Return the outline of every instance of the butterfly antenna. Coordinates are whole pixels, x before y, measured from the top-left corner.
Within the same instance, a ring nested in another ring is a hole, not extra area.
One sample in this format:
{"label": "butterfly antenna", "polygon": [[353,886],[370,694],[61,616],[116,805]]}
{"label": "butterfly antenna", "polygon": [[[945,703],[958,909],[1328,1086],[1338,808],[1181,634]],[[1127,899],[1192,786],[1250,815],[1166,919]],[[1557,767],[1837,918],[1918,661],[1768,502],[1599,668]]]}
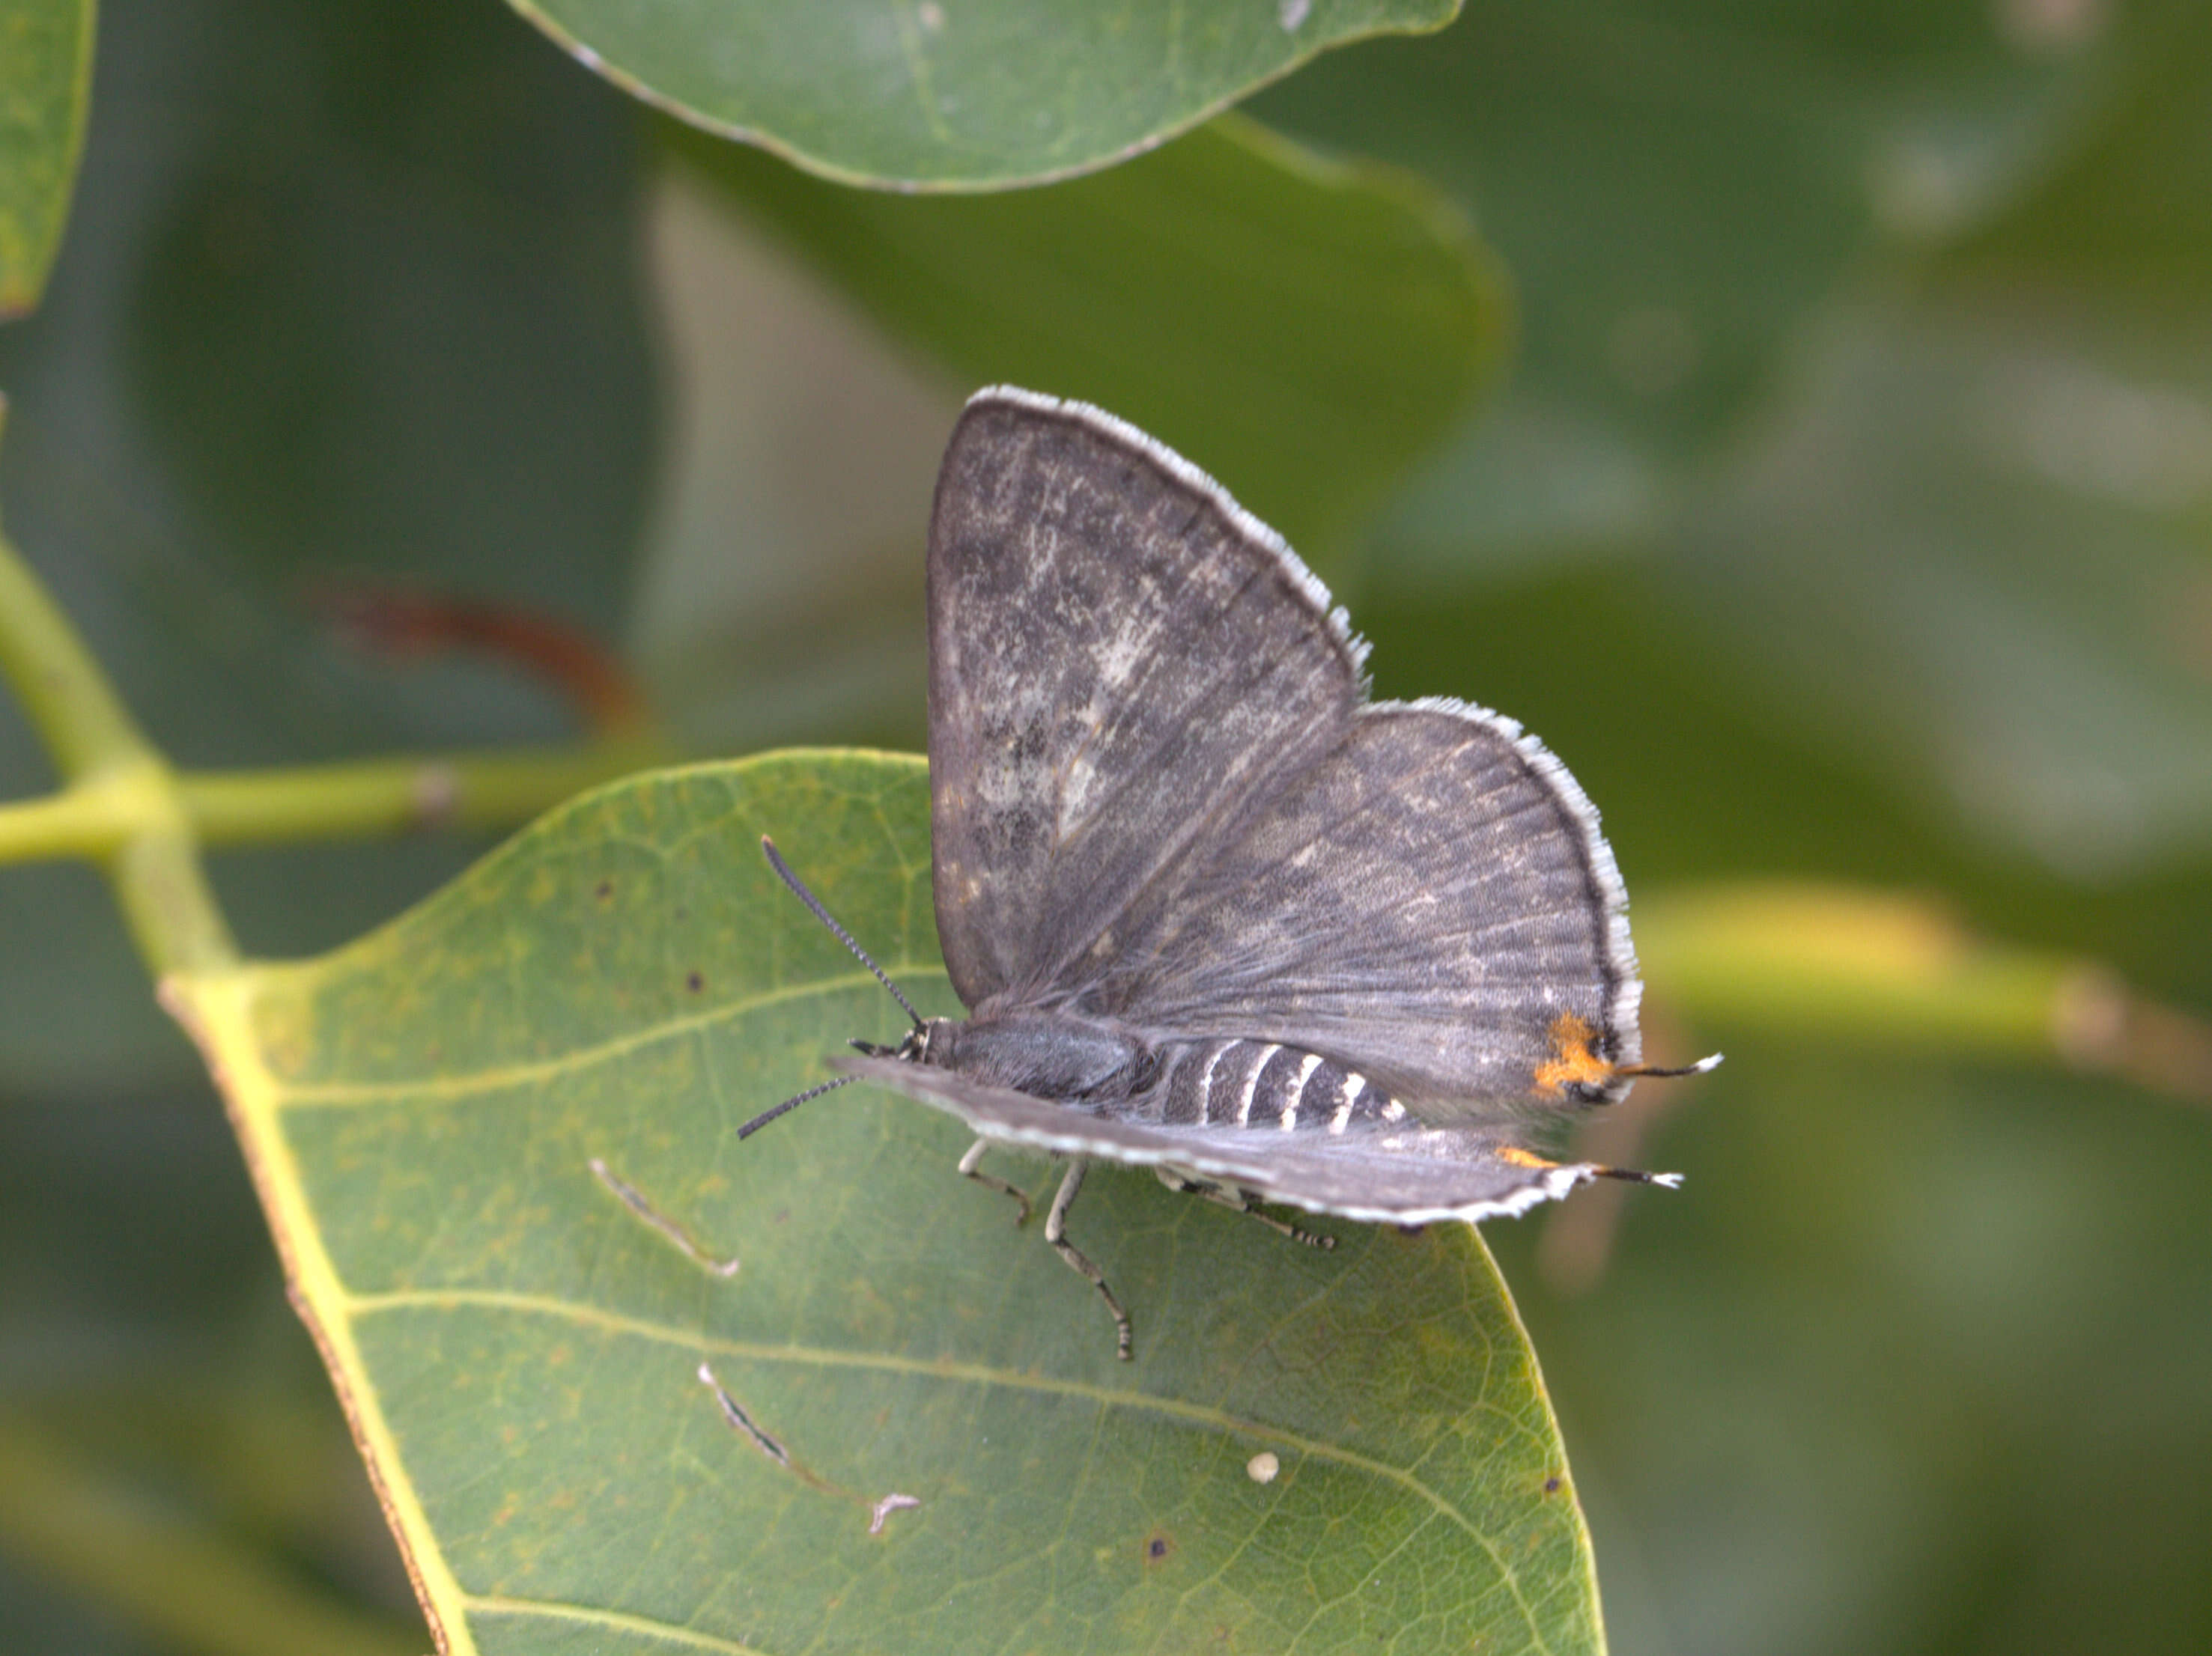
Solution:
{"label": "butterfly antenna", "polygon": [[742,1125],[738,1129],[737,1137],[741,1141],[768,1124],[799,1106],[830,1091],[860,1079],[858,1076],[842,1076],[817,1085],[769,1109]]}
{"label": "butterfly antenna", "polygon": [[[832,916],[783,860],[769,838],[764,835],[761,843],[768,860],[780,878],[807,907],[813,914],[873,974],[908,1016],[916,1030],[925,1027],[925,1021],[905,996],[852,936]],[[739,1137],[815,1094],[807,1094],[768,1113],[741,1131]]]}

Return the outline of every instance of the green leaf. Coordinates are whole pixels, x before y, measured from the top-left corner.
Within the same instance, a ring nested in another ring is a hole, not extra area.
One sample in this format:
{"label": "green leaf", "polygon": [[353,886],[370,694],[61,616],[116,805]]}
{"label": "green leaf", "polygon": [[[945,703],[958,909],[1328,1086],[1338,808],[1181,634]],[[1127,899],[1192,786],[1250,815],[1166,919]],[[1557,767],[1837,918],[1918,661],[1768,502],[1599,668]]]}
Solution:
{"label": "green leaf", "polygon": [[[149,224],[125,335],[133,389],[189,504],[222,529],[231,549],[267,567],[401,571],[443,585],[501,579],[506,598],[562,607],[580,622],[602,620],[624,590],[626,557],[643,513],[655,434],[651,361],[638,285],[636,225],[641,209],[635,111],[568,67],[500,10],[471,6],[361,9],[323,1],[276,8],[255,27],[216,30],[228,48],[208,78],[238,88],[192,111],[206,129],[189,172],[170,182]],[[261,99],[284,111],[285,143],[270,143]],[[592,577],[584,591],[549,576]]]}
{"label": "green leaf", "polygon": [[754,142],[822,176],[845,183],[937,191],[986,190],[1066,177],[1123,160],[1202,120],[1328,47],[1378,33],[1434,30],[1455,15],[1458,0],[904,0],[886,6],[851,0],[638,6],[629,0],[515,0],[516,8],[617,84],[704,129]]}
{"label": "green leaf", "polygon": [[1443,456],[1395,523],[1397,536],[1440,564],[1498,557],[1503,545],[1553,556],[1650,529],[1771,392],[1800,330],[1875,248],[1931,244],[1982,223],[2061,149],[2110,58],[2107,7],[2057,8],[2052,38],[2028,41],[2007,17],[2039,8],[1944,0],[1898,6],[1746,7],[1733,0],[1479,0],[1436,41],[1389,41],[1330,58],[1267,93],[1254,112],[1304,140],[1351,148],[1421,172],[1463,204],[1510,268],[1525,310],[1521,357],[1500,403]]}
{"label": "green leaf", "polygon": [[[1587,1536],[1534,1359],[1480,1239],[1456,1226],[1417,1234],[1340,1224],[1336,1253],[1315,1252],[1131,1170],[1096,1171],[1070,1226],[1133,1311],[1138,1356],[1121,1365],[1101,1304],[997,1194],[955,1175],[968,1137],[941,1113],[856,1088],[817,1101],[740,1145],[737,1125],[805,1083],[847,1037],[895,1035],[896,1008],[763,866],[764,831],[926,1008],[954,1009],[937,960],[929,899],[926,773],[919,760],[852,753],[790,755],[638,778],[564,808],[394,925],[324,960],[172,983],[168,994],[221,1074],[293,1274],[449,1649],[902,1649],[1596,1652],[1602,1645]],[[595,1157],[712,1253],[741,1261],[726,1278],[697,1265],[594,1178]],[[703,1361],[759,1436],[735,1423],[696,1373]],[[1041,1168],[1008,1155],[994,1165],[1037,1190]]]}
{"label": "green leaf", "polygon": [[1320,561],[1456,423],[1504,352],[1510,305],[1499,270],[1455,210],[1413,176],[1375,166],[1328,163],[1249,121],[1228,117],[1124,167],[1045,190],[991,197],[919,197],[844,191],[811,179],[759,153],[678,132],[680,152],[748,209],[786,235],[892,331],[931,349],[969,385],[1003,380],[1099,403],[1231,480],[1243,503]]}
{"label": "green leaf", "polygon": [[37,304],[60,245],[77,168],[89,95],[95,21],[93,0],[0,0],[0,321],[26,312]]}

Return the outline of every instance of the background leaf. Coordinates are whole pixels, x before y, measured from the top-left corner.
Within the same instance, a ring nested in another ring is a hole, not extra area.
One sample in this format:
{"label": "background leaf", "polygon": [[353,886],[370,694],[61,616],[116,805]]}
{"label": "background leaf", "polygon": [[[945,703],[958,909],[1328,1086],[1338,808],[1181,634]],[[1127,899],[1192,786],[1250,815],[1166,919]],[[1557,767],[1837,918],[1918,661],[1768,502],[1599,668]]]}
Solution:
{"label": "background leaf", "polygon": [[[967,1135],[936,1112],[861,1091],[835,1094],[739,1147],[735,1125],[822,1071],[819,1060],[849,1034],[895,1035],[896,1010],[766,870],[757,837],[772,831],[827,901],[930,1008],[952,1009],[933,954],[924,769],[917,760],[829,755],[776,757],[635,779],[558,811],[423,907],[338,955],[172,988],[223,1074],[287,1253],[440,1621],[490,1648],[648,1648],[674,1635],[767,1648],[1222,1648],[1595,1651],[1602,1647],[1586,1540],[1534,1362],[1479,1238],[1455,1226],[1417,1235],[1347,1225],[1339,1253],[1320,1253],[1126,1169],[1097,1174],[1072,1226],[1134,1309],[1138,1361],[1118,1365],[1102,1307],[998,1196],[952,1174]],[[597,1156],[742,1266],[726,1280],[688,1260],[593,1179]],[[701,1360],[796,1465],[778,1465],[726,1421],[693,1373]],[[920,1501],[869,1533],[869,1506],[894,1490]],[[1280,1467],[1264,1483],[1247,1465],[1264,1450]]]}
{"label": "background leaf", "polygon": [[61,241],[75,179],[86,113],[96,13],[91,0],[0,0],[0,321],[29,310],[37,304]]}
{"label": "background leaf", "polygon": [[1395,43],[1321,65],[1258,106],[1315,141],[1360,143],[1456,189],[1521,283],[1527,349],[1501,399],[1476,416],[1392,513],[1378,557],[1401,579],[1450,591],[1470,571],[1647,559],[1685,626],[1723,659],[1790,678],[1811,737],[1850,744],[1993,841],[2096,878],[2188,844],[2212,816],[2205,767],[2204,504],[2212,495],[2203,293],[2208,32],[2201,9],[1934,5],[1759,15],[1705,0],[1602,0],[1556,9],[1483,5],[1418,57]]}
{"label": "background leaf", "polygon": [[830,0],[797,8],[757,0],[741,5],[631,5],[604,0],[518,0],[516,8],[617,83],[708,130],[756,142],[810,170],[842,182],[936,190],[994,188],[1067,176],[1123,159],[1198,122],[1328,47],[1378,33],[1431,30],[1451,20],[1457,0],[1282,0],[1281,3],[1238,4],[1231,0],[970,0],[878,6]]}
{"label": "background leaf", "polygon": [[1593,537],[1648,533],[1771,392],[1797,331],[1876,248],[1923,246],[1983,223],[2063,148],[2121,48],[2099,7],[2080,8],[2076,25],[2034,34],[2033,7],[1969,0],[1838,7],[1746,8],[1729,0],[1575,0],[1547,7],[1480,0],[1435,42],[1389,42],[1328,59],[1255,101],[1256,113],[1310,142],[1368,153],[1419,172],[1463,203],[1512,270],[1524,310],[1522,356],[1502,407],[1485,412],[1397,515],[1392,537],[1447,564],[1586,552]]}
{"label": "background leaf", "polygon": [[2204,528],[2212,513],[2212,343],[2196,329],[2069,299],[2002,302],[1959,293],[1837,313],[1809,349],[1797,394],[1677,532],[1672,566],[1708,616],[1830,708],[1838,743],[1918,761],[1917,783],[1983,834],[2095,879],[2191,841],[2212,818],[2211,568]]}
{"label": "background leaf", "polygon": [[1122,167],[1046,191],[977,198],[919,198],[839,190],[744,148],[682,135],[678,152],[757,220],[779,230],[896,335],[922,343],[963,385],[1011,382],[1098,403],[1237,481],[1238,497],[1325,567],[1409,468],[1451,431],[1504,351],[1510,305],[1501,275],[1452,208],[1410,174],[1323,161],[1250,123],[1229,117]]}

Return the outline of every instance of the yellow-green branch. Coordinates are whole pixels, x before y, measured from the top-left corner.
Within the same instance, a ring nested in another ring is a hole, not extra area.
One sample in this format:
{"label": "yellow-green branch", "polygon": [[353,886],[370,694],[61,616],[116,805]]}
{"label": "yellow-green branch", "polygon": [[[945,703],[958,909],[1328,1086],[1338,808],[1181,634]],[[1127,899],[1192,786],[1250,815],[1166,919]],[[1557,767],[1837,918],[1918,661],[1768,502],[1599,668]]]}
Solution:
{"label": "yellow-green branch", "polygon": [[213,847],[368,836],[435,828],[480,830],[513,827],[592,786],[669,759],[666,751],[649,741],[634,738],[566,749],[472,753],[254,771],[182,773],[178,779],[189,813],[204,843]]}
{"label": "yellow-green branch", "polygon": [[0,804],[0,864],[68,858],[96,862],[108,872],[143,956],[154,974],[232,966],[237,955],[199,865],[203,848],[373,836],[437,826],[480,829],[513,826],[581,790],[664,757],[647,739],[630,737],[568,749],[469,754],[242,772],[177,773],[150,744],[65,616],[12,546],[0,537],[0,664],[65,784],[52,796]]}
{"label": "yellow-green branch", "polygon": [[[665,753],[648,743],[631,741],[564,749],[380,759],[320,766],[209,773],[178,772],[169,776],[193,835],[203,847],[217,848],[373,837],[429,828],[495,829],[520,823],[582,790],[665,759]],[[0,804],[0,864],[57,859],[102,860],[111,856],[138,830],[142,807],[125,790],[76,785],[52,796]]]}
{"label": "yellow-green branch", "polygon": [[[235,962],[236,950],[204,878],[191,822],[169,767],[147,741],[76,631],[11,545],[0,537],[0,671],[11,682],[84,820],[126,825],[119,838],[111,838],[101,858],[140,951],[153,972],[218,968]],[[52,833],[54,813],[33,824]]]}
{"label": "yellow-green branch", "polygon": [[73,781],[104,768],[122,766],[151,756],[153,750],[76,631],[10,543],[0,536],[0,674],[4,674],[65,781]]}
{"label": "yellow-green branch", "polygon": [[1700,891],[1677,891],[1638,904],[1635,915],[1639,955],[1666,1007],[1691,1018],[1798,1042],[1827,1040],[1875,1052],[2061,1061],[2086,1071],[2114,1073],[2170,1096],[2212,1104],[2212,1028],[2193,1016],[2140,998],[2111,969],[2092,960],[1978,937],[1929,900],[1908,894],[1810,883],[1744,882]]}

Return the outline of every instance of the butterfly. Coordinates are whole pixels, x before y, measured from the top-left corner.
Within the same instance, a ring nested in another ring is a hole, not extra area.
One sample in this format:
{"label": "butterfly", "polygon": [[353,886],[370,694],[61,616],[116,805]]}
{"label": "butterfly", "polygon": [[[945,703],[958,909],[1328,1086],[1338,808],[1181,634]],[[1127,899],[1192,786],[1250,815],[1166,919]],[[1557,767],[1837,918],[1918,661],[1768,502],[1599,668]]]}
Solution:
{"label": "butterfly", "polygon": [[[1514,1215],[1601,1175],[1671,1185],[1678,1177],[1554,1159],[1540,1148],[1567,1118],[1625,1096],[1635,1078],[1701,1072],[1720,1059],[1668,1071],[1641,1065],[1638,975],[1621,881],[1590,803],[1561,763],[1510,719],[1458,701],[1371,701],[1349,617],[1285,543],[1203,472],[1133,427],[1093,407],[1001,386],[972,397],[952,434],[938,482],[928,544],[929,749],[935,913],[943,958],[968,1019],[923,1018],[767,845],[775,870],[900,1001],[914,1026],[896,1048],[859,1042],[836,1078],[755,1118],[741,1136],[836,1085],[871,1080],[953,1113],[977,1135],[958,1171],[1030,1204],[979,1163],[994,1143],[1066,1158],[1045,1237],[1103,1295],[1128,1359],[1131,1321],[1099,1269],[1066,1237],[1067,1214],[1092,1160],[1150,1167],[1171,1186],[1255,1213],[1265,1204],[1401,1226]],[[1261,1213],[1285,1234],[1326,1247],[1329,1240]]]}

